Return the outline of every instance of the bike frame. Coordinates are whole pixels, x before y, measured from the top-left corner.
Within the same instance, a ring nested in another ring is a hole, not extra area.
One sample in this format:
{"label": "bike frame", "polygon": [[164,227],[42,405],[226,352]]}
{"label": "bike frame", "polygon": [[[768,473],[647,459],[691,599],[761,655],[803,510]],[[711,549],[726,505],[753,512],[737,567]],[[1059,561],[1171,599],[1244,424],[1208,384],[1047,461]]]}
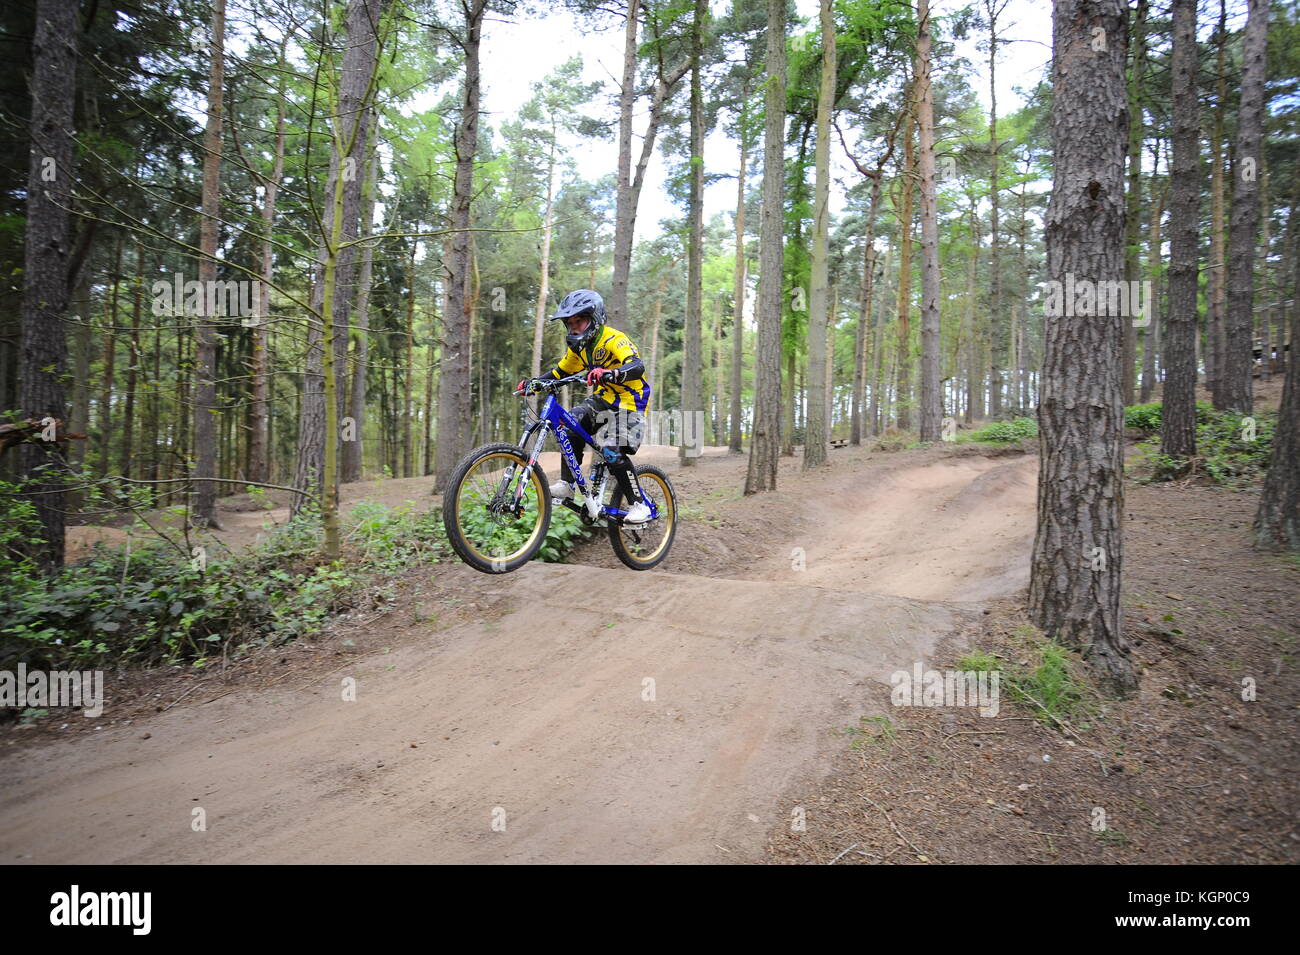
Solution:
{"label": "bike frame", "polygon": [[[536,420],[527,426],[519,443],[519,448],[528,449],[529,440],[535,441],[529,453],[528,470],[536,463],[547,434],[554,434],[561,454],[586,498],[598,500],[603,497],[604,481],[600,489],[593,489],[585,478],[573,450],[569,434],[574,434],[597,453],[592,463],[591,476],[594,482],[596,469],[604,463],[603,450],[596,445],[594,439],[570,412],[561,405],[554,393],[548,393]],[[622,522],[627,513],[624,509],[602,505],[599,515]],[[649,499],[634,479],[633,484],[641,495],[641,499],[650,508],[652,521],[659,516],[655,502]],[[514,504],[517,509],[521,506],[524,484],[521,480],[515,489]],[[579,506],[566,501],[574,510],[581,511]],[[509,487],[512,475],[508,473],[505,486]],[[566,383],[576,383],[569,379]]]}

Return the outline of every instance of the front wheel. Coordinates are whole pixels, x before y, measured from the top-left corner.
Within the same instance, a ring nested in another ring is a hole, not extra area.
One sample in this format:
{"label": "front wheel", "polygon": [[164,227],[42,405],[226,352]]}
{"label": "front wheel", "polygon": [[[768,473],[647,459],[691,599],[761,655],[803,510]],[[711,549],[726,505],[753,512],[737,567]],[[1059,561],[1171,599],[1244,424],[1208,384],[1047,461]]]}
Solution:
{"label": "front wheel", "polygon": [[482,446],[467,453],[456,466],[443,496],[443,518],[447,537],[456,553],[468,565],[485,573],[503,573],[518,569],[533,558],[544,542],[551,517],[551,504],[547,480],[539,465],[529,468],[527,455],[517,446],[501,443]]}
{"label": "front wheel", "polygon": [[[670,480],[664,471],[651,464],[634,468],[638,483],[644,496],[656,506],[658,516],[644,525],[623,526],[613,521],[609,522],[608,529],[613,550],[624,564],[633,570],[647,570],[659,564],[667,555],[675,535],[676,525],[675,495]],[[614,508],[623,506],[621,489],[616,488],[611,503]]]}

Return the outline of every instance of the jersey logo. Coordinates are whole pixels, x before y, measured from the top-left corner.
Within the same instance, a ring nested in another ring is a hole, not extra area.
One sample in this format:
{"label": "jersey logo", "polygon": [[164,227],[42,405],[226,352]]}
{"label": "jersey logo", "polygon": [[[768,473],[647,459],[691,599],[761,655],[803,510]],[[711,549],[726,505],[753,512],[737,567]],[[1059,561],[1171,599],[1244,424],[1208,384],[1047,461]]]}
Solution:
{"label": "jersey logo", "polygon": [[603,346],[596,349],[593,354],[593,357],[596,362],[603,362],[608,354],[608,350]]}

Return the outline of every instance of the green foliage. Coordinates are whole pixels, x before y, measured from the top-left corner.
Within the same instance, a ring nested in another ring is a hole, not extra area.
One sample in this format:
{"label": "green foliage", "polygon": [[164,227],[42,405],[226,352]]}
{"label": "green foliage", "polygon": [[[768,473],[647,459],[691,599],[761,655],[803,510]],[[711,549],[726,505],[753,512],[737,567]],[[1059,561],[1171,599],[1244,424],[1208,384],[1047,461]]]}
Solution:
{"label": "green foliage", "polygon": [[[1162,404],[1158,402],[1129,406],[1125,410],[1125,426],[1151,434],[1159,432],[1162,419]],[[1216,413],[1210,403],[1199,400],[1196,404],[1196,415],[1198,424],[1206,424],[1215,419]]]}
{"label": "green foliage", "polygon": [[1190,461],[1177,460],[1160,453],[1160,405],[1155,403],[1127,408],[1125,414],[1126,426],[1138,428],[1153,435],[1139,444],[1135,471],[1142,480],[1157,481],[1203,474],[1216,484],[1231,487],[1244,487],[1259,482],[1270,463],[1277,414],[1262,413],[1246,416],[1233,412],[1217,412],[1206,402],[1197,402],[1196,458]]}
{"label": "green foliage", "polygon": [[1045,639],[1035,628],[1022,627],[1014,634],[1018,653],[1023,652],[1025,656],[1015,665],[995,654],[974,650],[956,661],[956,668],[963,671],[986,672],[1001,671],[1000,684],[1009,699],[1031,710],[1039,720],[1059,728],[1074,719],[1091,714],[1095,709],[1096,694],[1077,672],[1079,664],[1071,652],[1053,641]]}
{"label": "green foliage", "polygon": [[1031,418],[1023,417],[1008,421],[995,421],[964,436],[963,439],[967,441],[993,443],[1006,443],[1038,437],[1038,429],[1036,421]]}
{"label": "green foliage", "polygon": [[1150,434],[1160,431],[1162,404],[1156,402],[1131,406],[1125,409],[1125,427],[1140,430]]}
{"label": "green foliage", "polygon": [[1245,486],[1260,480],[1270,461],[1277,415],[1253,415],[1254,427],[1253,440],[1249,440],[1250,430],[1249,423],[1243,423],[1245,417],[1230,411],[1212,416],[1210,420],[1197,426],[1197,448],[1205,473],[1217,484],[1228,486]]}
{"label": "green foliage", "polygon": [[591,530],[576,513],[564,506],[553,507],[551,520],[545,540],[538,554],[538,558],[547,562],[559,562],[579,543],[590,535]]}
{"label": "green foliage", "polygon": [[[9,583],[0,596],[0,666],[22,660],[33,666],[71,668],[138,663],[151,664],[189,662],[197,667],[232,646],[282,642],[318,631],[331,611],[342,606],[355,579],[336,566],[302,566],[319,544],[291,522],[285,533],[246,554],[208,561],[205,568],[171,546],[159,543],[128,551],[98,545],[89,557],[48,578],[17,561],[0,561],[0,572]],[[294,545],[305,538],[311,543],[308,551]]]}

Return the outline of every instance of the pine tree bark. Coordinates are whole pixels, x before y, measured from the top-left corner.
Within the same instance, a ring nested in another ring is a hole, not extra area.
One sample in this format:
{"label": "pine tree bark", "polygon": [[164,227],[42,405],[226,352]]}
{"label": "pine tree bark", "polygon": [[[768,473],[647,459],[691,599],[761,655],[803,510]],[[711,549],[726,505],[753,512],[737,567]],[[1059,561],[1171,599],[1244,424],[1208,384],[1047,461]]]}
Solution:
{"label": "pine tree bark", "polygon": [[[1161,222],[1164,210],[1164,191],[1156,195],[1153,181],[1152,188],[1152,204],[1150,214],[1147,259],[1147,274],[1151,275],[1152,291],[1149,304],[1150,322],[1143,333],[1143,368],[1139,401],[1146,404],[1150,401],[1156,378],[1156,356],[1158,348],[1160,326],[1163,320],[1160,307]],[[1155,163],[1158,169],[1158,155]]]}
{"label": "pine tree bark", "polygon": [[467,288],[470,266],[469,232],[473,182],[473,165],[477,148],[481,91],[480,54],[483,18],[486,11],[486,0],[462,0],[464,31],[461,41],[465,56],[461,117],[455,134],[456,163],[451,210],[452,230],[448,304],[444,319],[444,341],[440,365],[435,490],[443,491],[459,458],[469,449],[471,429],[470,316]]}
{"label": "pine tree bark", "polygon": [[737,201],[735,217],[735,259],[733,277],[733,311],[729,450],[739,454],[743,449],[743,411],[742,407],[744,359],[744,307],[746,295],[745,223],[745,196],[748,150],[746,129],[748,120],[748,87],[742,95],[739,125],[741,141],[737,182]]}
{"label": "pine tree bark", "polygon": [[[210,63],[206,127],[205,131],[198,273],[201,288],[211,288],[217,277],[220,205],[220,189],[224,78],[225,0],[213,0],[209,47]],[[192,519],[197,526],[220,528],[215,509],[219,484],[205,479],[217,477],[216,419],[217,415],[216,383],[217,316],[208,314],[205,306],[196,320],[196,358],[194,396],[194,488]]]}
{"label": "pine tree bark", "polygon": [[1247,414],[1252,410],[1254,274],[1260,217],[1259,173],[1263,167],[1262,138],[1265,98],[1264,90],[1268,8],[1268,0],[1248,0],[1248,17],[1243,40],[1243,60],[1234,162],[1234,175],[1230,220],[1228,287],[1222,391],[1222,404],[1227,409]]}
{"label": "pine tree bark", "polygon": [[1195,0],[1176,0],[1174,13],[1172,68],[1173,98],[1173,129],[1170,195],[1170,228],[1169,306],[1164,347],[1166,377],[1163,391],[1161,441],[1161,454],[1175,460],[1188,460],[1196,455],[1196,433],[1195,388],[1197,377],[1195,350],[1197,305],[1198,236],[1201,181],[1198,113],[1196,87]]}
{"label": "pine tree bark", "polygon": [[829,155],[831,119],[834,103],[837,60],[832,0],[820,0],[820,26],[822,45],[822,59],[816,121],[813,241],[810,270],[807,377],[808,387],[803,470],[824,466],[829,456],[829,422],[826,410],[829,385],[826,369],[828,350],[828,253],[830,220],[829,205],[830,184]]}
{"label": "pine tree bark", "polygon": [[[349,381],[348,407],[354,433],[352,440],[343,442],[341,481],[347,483],[360,481],[363,475],[365,440],[366,402],[369,370],[369,307],[373,277],[374,243],[369,241],[362,244],[352,336],[354,343],[354,363]],[[380,158],[373,145],[378,139],[378,114],[372,110],[369,158],[366,164],[360,215],[360,229],[362,238],[374,235],[374,210]]]}
{"label": "pine tree bark", "polygon": [[744,494],[776,489],[780,442],[781,386],[780,378],[784,208],[784,125],[786,106],[786,8],[784,0],[767,0],[767,44],[765,106],[764,164],[760,221],[760,271],[757,309],[758,345],[755,366],[755,395],[753,429]]}
{"label": "pine tree bark", "polygon": [[[271,287],[274,281],[274,251],[273,238],[274,220],[280,182],[283,176],[286,137],[284,100],[278,97],[277,101],[273,164],[270,176],[263,180],[264,193],[261,214],[262,240],[260,253],[261,271],[256,319],[251,330],[250,391],[249,477],[253,482],[270,482],[268,354]],[[284,49],[282,45],[279,61],[284,63]]]}
{"label": "pine tree bark", "polygon": [[127,383],[120,438],[120,475],[130,479],[133,473],[134,453],[134,433],[136,410],[136,395],[142,358],[139,347],[143,286],[143,244],[137,236],[135,252],[135,273],[132,285],[132,318],[131,333],[128,345]]}
{"label": "pine tree bark", "polygon": [[687,300],[683,333],[682,400],[683,434],[691,439],[679,444],[678,459],[681,466],[695,466],[700,452],[699,443],[703,441],[702,335],[701,331],[703,282],[704,105],[702,90],[702,48],[708,10],[706,0],[695,0],[691,39],[690,68],[690,184],[688,208],[689,227]]}
{"label": "pine tree bark", "polygon": [[[1063,315],[1047,319],[1039,420],[1038,524],[1031,565],[1029,609],[1033,622],[1062,644],[1081,649],[1110,690],[1125,695],[1136,689],[1136,675],[1122,631],[1121,600],[1123,485],[1123,415],[1121,362],[1124,315],[1072,314],[1075,309],[1062,309]],[[1124,169],[1127,139],[1127,106],[1125,86],[1126,6],[1123,0],[1054,0],[1052,140],[1055,179],[1046,219],[1047,277],[1064,285],[1067,275],[1094,281],[1113,281],[1124,272]],[[1097,49],[1097,29],[1106,41]]]}
{"label": "pine tree bark", "polygon": [[990,211],[990,290],[988,327],[989,389],[989,412],[996,419],[1002,414],[1002,368],[1005,356],[1003,333],[1000,247],[1000,160],[997,136],[997,109],[996,64],[999,39],[997,29],[998,15],[1005,6],[1005,0],[984,0],[990,37],[989,48],[989,81],[990,103],[989,115]]}
{"label": "pine tree bark", "polygon": [[[78,5],[60,0],[37,0],[30,86],[32,101],[21,324],[22,356],[19,406],[27,418],[66,420],[63,376],[67,361],[65,318],[68,297],[69,213],[74,172],[73,123],[77,65]],[[29,542],[29,553],[39,566],[51,572],[63,566],[65,547],[64,500],[59,446],[56,442],[30,441],[18,445],[19,470],[36,511],[39,536]]]}
{"label": "pine tree bark", "polygon": [[[1133,51],[1128,80],[1129,131],[1128,148],[1128,181],[1126,197],[1126,240],[1125,279],[1133,289],[1139,277],[1142,194],[1142,179],[1141,174],[1143,131],[1143,114],[1141,101],[1146,59],[1145,34],[1149,4],[1147,0],[1138,0],[1133,29]],[[1123,382],[1124,404],[1128,406],[1134,404],[1136,385],[1136,327],[1131,319],[1125,326],[1123,358]]]}
{"label": "pine tree bark", "polygon": [[1226,24],[1226,0],[1220,0],[1220,12],[1215,37],[1217,49],[1216,88],[1213,125],[1211,135],[1211,225],[1209,261],[1207,271],[1208,300],[1205,324],[1205,380],[1216,409],[1223,410],[1221,386],[1223,376],[1227,271],[1226,262],[1226,237],[1225,184],[1223,146],[1225,137],[1225,116],[1227,107],[1226,64],[1227,29]]}
{"label": "pine tree bark", "polygon": [[918,125],[922,244],[922,275],[919,439],[923,441],[939,441],[943,408],[940,390],[940,321],[939,306],[940,284],[933,102],[930,74],[931,66],[931,26],[928,0],[918,0],[918,32],[916,44],[916,102]]}
{"label": "pine tree bark", "polygon": [[[1283,390],[1278,419],[1274,434],[1271,462],[1266,476],[1253,526],[1256,546],[1262,549],[1300,552],[1300,363],[1293,352],[1286,364]],[[1300,340],[1300,309],[1292,304],[1290,335],[1293,349]],[[1293,282],[1292,295],[1300,293],[1300,282]]]}
{"label": "pine tree bark", "polygon": [[899,214],[900,242],[900,259],[897,304],[897,327],[896,382],[895,399],[897,428],[908,431],[911,427],[912,398],[911,393],[911,340],[910,317],[912,269],[913,179],[916,173],[916,164],[914,142],[914,128],[915,102],[912,90],[907,95],[907,114],[904,126],[904,162],[900,183],[903,195]]}

